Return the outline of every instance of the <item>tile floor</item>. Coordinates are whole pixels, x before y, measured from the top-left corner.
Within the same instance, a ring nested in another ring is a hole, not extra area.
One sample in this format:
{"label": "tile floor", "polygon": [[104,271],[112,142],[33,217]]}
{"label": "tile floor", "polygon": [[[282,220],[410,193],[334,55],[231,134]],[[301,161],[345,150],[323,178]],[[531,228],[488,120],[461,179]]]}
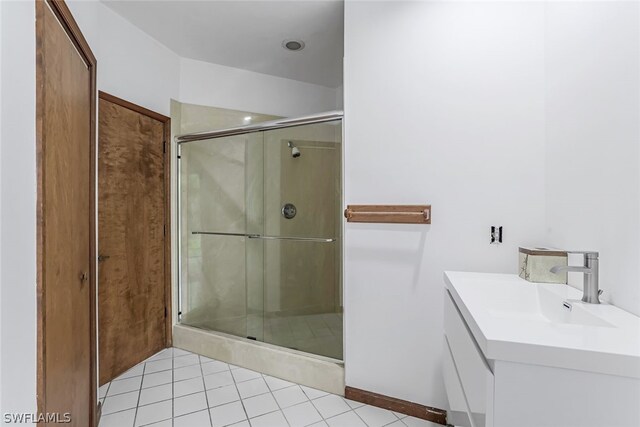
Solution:
{"label": "tile floor", "polygon": [[100,387],[100,399],[103,404],[100,427],[130,427],[137,426],[174,427],[219,427],[226,426],[249,427],[300,427],[307,426],[374,427],[389,426],[396,427],[438,427],[426,421],[348,400],[338,396],[265,375],[175,348],[169,348],[160,352],[134,367],[111,382]]}

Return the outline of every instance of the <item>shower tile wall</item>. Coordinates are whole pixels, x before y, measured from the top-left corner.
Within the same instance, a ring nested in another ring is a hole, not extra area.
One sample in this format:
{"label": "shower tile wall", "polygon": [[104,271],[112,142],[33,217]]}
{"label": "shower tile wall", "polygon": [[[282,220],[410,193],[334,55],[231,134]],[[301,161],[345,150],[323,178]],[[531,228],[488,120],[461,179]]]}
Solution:
{"label": "shower tile wall", "polygon": [[[336,263],[336,250],[340,245],[340,219],[334,214],[340,211],[341,198],[340,193],[340,144],[332,141],[336,138],[328,133],[325,141],[304,140],[300,130],[285,129],[265,133],[265,163],[270,171],[265,174],[265,234],[270,235],[308,237],[337,238],[336,243],[326,243],[287,241],[266,241],[265,309],[267,313],[298,314],[320,313],[334,310],[339,299],[339,269]],[[280,213],[284,203],[293,203],[297,209],[297,215],[291,219],[284,218]],[[291,140],[303,154],[297,158],[292,157],[291,150],[286,144]],[[287,138],[288,133],[299,139]],[[317,134],[310,137],[318,138]]]}
{"label": "shower tile wall", "polygon": [[192,104],[182,103],[172,100],[172,117],[176,108],[179,110],[179,119],[180,133],[187,133],[200,132],[246,125],[249,121],[244,119],[250,116],[250,123],[258,123],[277,119],[282,117],[251,112],[225,109]]}
{"label": "shower tile wall", "polygon": [[[264,137],[265,175],[264,195],[265,211],[265,235],[335,238],[333,243],[286,241],[266,241],[264,251],[265,275],[264,279],[265,341],[287,347],[341,359],[343,342],[341,306],[341,183],[341,127],[329,124],[284,129],[266,132]],[[296,217],[287,220],[280,213],[284,203],[293,203],[297,209]],[[293,158],[287,142],[292,142],[301,151],[301,157]]]}

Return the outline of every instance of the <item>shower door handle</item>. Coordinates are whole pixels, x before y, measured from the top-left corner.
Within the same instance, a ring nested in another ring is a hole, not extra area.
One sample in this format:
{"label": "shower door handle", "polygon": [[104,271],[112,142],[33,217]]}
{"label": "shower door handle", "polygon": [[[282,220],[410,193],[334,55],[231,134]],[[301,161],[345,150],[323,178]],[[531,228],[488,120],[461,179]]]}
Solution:
{"label": "shower door handle", "polygon": [[228,236],[245,237],[251,239],[274,240],[302,241],[311,242],[328,243],[337,241],[335,238],[305,237],[272,236],[266,236],[258,234],[234,233],[217,232],[199,231],[192,231],[192,234],[197,235],[211,235]]}
{"label": "shower door handle", "polygon": [[297,237],[275,236],[249,235],[248,235],[248,238],[252,239],[275,240],[301,241],[314,242],[328,243],[336,241],[332,238],[303,237]]}

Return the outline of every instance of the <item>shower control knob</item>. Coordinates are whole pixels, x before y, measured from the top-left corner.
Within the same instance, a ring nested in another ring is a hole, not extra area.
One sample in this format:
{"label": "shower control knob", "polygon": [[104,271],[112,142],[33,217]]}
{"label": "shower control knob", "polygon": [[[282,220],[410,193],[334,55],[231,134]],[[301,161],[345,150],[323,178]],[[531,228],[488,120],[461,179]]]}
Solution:
{"label": "shower control knob", "polygon": [[287,219],[291,219],[295,217],[297,213],[297,209],[295,205],[291,203],[287,203],[283,205],[281,212],[283,217]]}

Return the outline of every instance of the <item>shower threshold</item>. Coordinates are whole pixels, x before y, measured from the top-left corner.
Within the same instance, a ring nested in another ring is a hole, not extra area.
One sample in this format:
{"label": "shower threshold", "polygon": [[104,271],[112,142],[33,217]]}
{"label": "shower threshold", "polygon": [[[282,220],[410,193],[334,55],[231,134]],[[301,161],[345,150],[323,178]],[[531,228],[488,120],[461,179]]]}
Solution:
{"label": "shower threshold", "polygon": [[234,336],[267,343],[282,347],[327,357],[338,360],[342,360],[343,352],[343,322],[342,313],[330,312],[311,314],[294,314],[244,315],[213,318],[206,313],[193,312],[182,318],[181,324],[211,331],[221,332]]}
{"label": "shower threshold", "polygon": [[344,377],[344,361],[328,357],[304,352],[271,344],[231,335],[221,332],[205,330],[195,327],[179,324],[174,326],[173,331],[174,346],[209,357],[289,381],[295,382],[335,394],[344,395],[345,382]]}

